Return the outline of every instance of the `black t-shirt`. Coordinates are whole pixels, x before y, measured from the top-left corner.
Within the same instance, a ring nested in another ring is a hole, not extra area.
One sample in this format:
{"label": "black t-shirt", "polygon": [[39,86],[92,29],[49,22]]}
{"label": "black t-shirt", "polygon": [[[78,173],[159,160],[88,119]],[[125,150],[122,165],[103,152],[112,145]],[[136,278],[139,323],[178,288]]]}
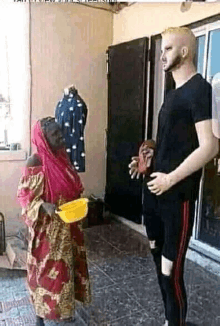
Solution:
{"label": "black t-shirt", "polygon": [[[169,173],[175,169],[199,146],[198,139],[195,127],[195,123],[205,120],[211,119],[212,110],[211,107],[211,86],[200,74],[196,74],[182,86],[167,93],[159,114],[157,141],[156,139],[155,171],[160,172]],[[201,174],[201,170],[199,170],[177,184],[168,191],[164,193],[161,197],[171,199],[180,198],[184,200],[189,199],[196,199],[198,194],[199,182]]]}

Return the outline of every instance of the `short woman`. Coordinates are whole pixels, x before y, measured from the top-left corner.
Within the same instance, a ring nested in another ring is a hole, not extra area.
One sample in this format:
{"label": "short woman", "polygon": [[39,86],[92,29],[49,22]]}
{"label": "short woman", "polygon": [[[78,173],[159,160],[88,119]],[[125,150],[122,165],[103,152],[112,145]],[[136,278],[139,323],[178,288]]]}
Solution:
{"label": "short woman", "polygon": [[72,200],[79,198],[84,189],[77,173],[70,163],[65,150],[62,134],[58,124],[55,122],[54,118],[49,117],[38,121],[33,129],[32,141],[38,151],[28,159],[27,164],[19,184],[18,191],[18,199],[22,207],[22,216],[29,229],[29,242],[27,260],[27,278],[32,300],[34,305],[37,317],[36,325],[40,326],[44,324],[44,319],[61,320],[71,319],[74,313],[75,301],[76,300],[86,303],[90,302],[90,290],[85,247],[82,229],[79,223],[73,223],[67,224],[61,220],[59,216],[55,212],[58,206]]}

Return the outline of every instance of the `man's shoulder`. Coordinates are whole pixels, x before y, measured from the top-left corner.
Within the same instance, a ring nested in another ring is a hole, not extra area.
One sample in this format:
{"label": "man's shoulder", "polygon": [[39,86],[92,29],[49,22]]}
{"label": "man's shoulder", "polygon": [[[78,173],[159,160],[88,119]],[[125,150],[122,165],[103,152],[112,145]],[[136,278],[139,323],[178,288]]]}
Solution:
{"label": "man's shoulder", "polygon": [[190,83],[188,83],[186,89],[185,87],[183,91],[185,95],[186,96],[187,96],[190,101],[198,101],[198,99],[200,103],[204,98],[208,98],[207,99],[211,96],[211,92],[212,88],[209,82],[199,74],[197,74],[191,79]]}
{"label": "man's shoulder", "polygon": [[201,91],[205,89],[204,88],[210,89],[211,88],[211,84],[200,74],[196,74],[194,79],[192,81],[193,83],[196,87],[196,89]]}

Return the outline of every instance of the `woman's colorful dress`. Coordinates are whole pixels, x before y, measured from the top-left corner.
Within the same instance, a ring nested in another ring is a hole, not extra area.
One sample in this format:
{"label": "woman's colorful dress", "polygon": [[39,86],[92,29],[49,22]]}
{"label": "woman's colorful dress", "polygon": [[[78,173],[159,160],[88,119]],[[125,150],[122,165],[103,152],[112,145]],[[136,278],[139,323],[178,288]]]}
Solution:
{"label": "woman's colorful dress", "polygon": [[[73,316],[75,304],[75,299],[84,303],[89,303],[90,299],[90,291],[89,280],[83,234],[80,223],[72,223],[68,224],[62,221],[57,213],[51,217],[43,212],[40,206],[44,201],[55,203],[59,205],[71,200],[70,197],[74,198],[73,194],[69,193],[69,198],[64,198],[58,186],[57,189],[58,193],[56,197],[56,189],[48,190],[47,170],[45,167],[45,160],[41,158],[43,162],[43,166],[32,167],[26,168],[21,178],[18,189],[18,198],[22,207],[22,215],[23,219],[29,228],[29,242],[27,260],[27,279],[33,303],[36,311],[36,315],[46,319],[67,319]],[[48,201],[48,197],[53,191],[53,195]],[[77,189],[82,193],[82,187]],[[80,196],[75,193],[75,199]]]}

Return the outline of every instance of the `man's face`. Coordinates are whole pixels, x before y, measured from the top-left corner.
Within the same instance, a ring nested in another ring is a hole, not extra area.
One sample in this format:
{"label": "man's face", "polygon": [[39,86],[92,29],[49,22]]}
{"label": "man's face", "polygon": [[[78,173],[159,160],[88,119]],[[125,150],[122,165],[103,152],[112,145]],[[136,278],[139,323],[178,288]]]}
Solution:
{"label": "man's face", "polygon": [[161,59],[163,67],[163,70],[166,72],[177,70],[181,65],[182,61],[181,48],[181,41],[178,35],[172,34],[168,34],[163,36],[162,40]]}
{"label": "man's face", "polygon": [[51,123],[48,127],[45,135],[48,142],[52,150],[57,150],[62,148],[66,145],[64,145],[64,141],[61,130],[58,124],[54,122],[55,123]]}

